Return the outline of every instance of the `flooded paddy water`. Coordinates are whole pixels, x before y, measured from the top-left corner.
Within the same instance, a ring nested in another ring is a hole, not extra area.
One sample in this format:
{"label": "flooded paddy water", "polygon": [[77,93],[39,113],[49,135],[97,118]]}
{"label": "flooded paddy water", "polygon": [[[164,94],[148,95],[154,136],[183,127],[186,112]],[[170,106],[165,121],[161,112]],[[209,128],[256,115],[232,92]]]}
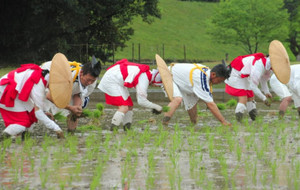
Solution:
{"label": "flooded paddy water", "polygon": [[[278,101],[269,108],[258,102],[259,118],[253,123],[248,117],[241,123],[235,123],[234,108],[228,108],[220,112],[233,124],[232,128],[221,126],[200,101],[198,113],[198,123],[194,126],[190,125],[188,113],[181,107],[177,110],[168,127],[162,126],[161,122],[163,115],[153,115],[149,109],[145,109],[138,106],[134,109],[134,119],[132,130],[124,132],[122,128],[114,132],[109,131],[110,120],[115,111],[113,107],[106,105],[102,116],[98,119],[82,118],[75,135],[66,135],[66,139],[62,140],[56,139],[55,134],[41,126],[36,126],[32,135],[23,142],[19,136],[12,143],[12,139],[0,140],[0,189],[120,189],[238,189],[300,189],[300,127],[297,110],[289,108],[284,119],[278,120],[277,115]],[[64,122],[59,122],[65,131]],[[93,109],[92,102],[89,109]],[[167,106],[167,102],[161,104]],[[4,126],[0,126],[1,132]]]}

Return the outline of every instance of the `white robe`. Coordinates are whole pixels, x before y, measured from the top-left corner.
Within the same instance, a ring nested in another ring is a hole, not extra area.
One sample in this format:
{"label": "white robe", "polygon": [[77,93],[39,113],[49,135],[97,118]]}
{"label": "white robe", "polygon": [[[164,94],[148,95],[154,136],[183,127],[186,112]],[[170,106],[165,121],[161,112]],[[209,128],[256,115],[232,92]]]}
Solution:
{"label": "white robe", "polygon": [[[210,90],[210,68],[206,73],[206,75],[201,71],[199,69],[195,69],[193,72],[193,87],[190,81],[190,72],[193,68],[197,67],[195,65],[186,63],[177,63],[173,66],[169,68],[173,76],[173,97],[182,97],[185,107],[186,111],[187,110],[191,109],[194,105],[196,105],[199,100],[200,99],[207,103],[212,102],[213,102],[213,98],[211,93]],[[198,66],[202,67],[205,65],[197,64]]]}
{"label": "white robe", "polygon": [[[263,94],[267,94],[270,93],[267,83],[271,76],[272,72],[270,67],[271,67],[269,58],[267,58],[266,64],[266,68],[262,63],[261,59],[257,60],[254,65],[252,64],[254,57],[255,56],[251,56],[244,58],[242,61],[244,65],[244,67],[239,71],[233,68],[232,69],[230,77],[226,80],[225,81],[226,84],[232,87],[237,89],[252,90],[257,97],[264,101],[268,98]],[[249,77],[242,78],[241,75],[249,75]],[[261,91],[258,87],[259,83],[261,86]]]}
{"label": "white robe", "polygon": [[[106,71],[99,84],[98,87],[101,91],[111,96],[122,96],[123,100],[127,100],[130,95],[128,88],[124,86],[124,81],[123,76],[120,69],[120,65],[115,65],[115,66]],[[138,83],[135,88],[136,88],[136,95],[138,104],[141,106],[153,109],[157,109],[158,105],[154,103],[153,103],[147,99],[147,92],[149,84],[149,81],[146,73],[142,73],[139,77],[138,79]],[[138,67],[139,66],[129,66],[127,67],[128,71],[128,75],[126,79],[125,78],[125,82],[132,82],[135,77],[139,72],[140,71]]]}
{"label": "white robe", "polygon": [[275,74],[273,74],[270,80],[270,85],[272,89],[275,93],[277,95],[282,99],[286,97],[291,96],[294,101],[295,107],[300,107],[300,64],[298,65],[291,65],[291,74],[289,82],[286,84],[282,84],[277,78]]}
{"label": "white robe", "polygon": [[[92,84],[87,86],[88,87],[83,87],[81,84],[79,75],[81,70],[79,70],[78,75],[78,80],[75,80],[73,83],[72,92],[72,96],[76,94],[79,94],[82,101],[82,105],[84,104],[85,98],[89,96],[94,90],[96,86],[97,82],[97,80],[93,83]],[[46,100],[46,105],[48,109],[45,111],[48,111],[52,113],[53,114],[57,114],[55,113],[61,112],[61,114],[65,115],[65,116],[69,114],[69,110],[59,108],[54,105],[56,104],[54,104],[48,100]],[[46,69],[50,71],[51,66],[52,62],[50,61],[43,63],[41,66],[42,69]],[[73,79],[77,71],[72,71],[72,77]],[[72,103],[72,98],[70,104],[71,105]]]}
{"label": "white robe", "polygon": [[[34,84],[29,96],[28,101],[25,102],[18,99],[18,94],[14,102],[14,107],[7,107],[4,105],[0,103],[0,107],[6,110],[15,112],[32,111],[35,105],[40,108],[40,109],[45,110],[45,103],[44,105],[46,98],[45,89],[45,85],[44,85],[42,80],[41,80],[36,84]],[[17,84],[16,89],[20,93],[24,85],[27,80],[31,75],[33,71],[34,70],[28,69],[23,72],[17,73],[15,73],[15,80]],[[1,98],[4,91],[7,85],[2,85],[4,86],[0,86],[0,98]],[[2,79],[7,78],[7,74],[0,78]]]}

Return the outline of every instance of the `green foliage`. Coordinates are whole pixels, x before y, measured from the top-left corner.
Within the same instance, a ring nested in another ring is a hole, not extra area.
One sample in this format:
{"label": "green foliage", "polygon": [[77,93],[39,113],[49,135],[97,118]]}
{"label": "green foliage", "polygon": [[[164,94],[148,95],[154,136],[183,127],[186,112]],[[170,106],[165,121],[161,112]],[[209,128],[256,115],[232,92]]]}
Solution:
{"label": "green foliage", "polygon": [[168,112],[170,109],[170,107],[168,106],[163,106],[162,111],[164,112]]}
{"label": "green foliage", "polygon": [[[273,1],[265,0],[231,0],[229,1],[221,1],[216,11],[209,22],[209,32],[218,42],[230,44],[236,44],[244,48],[249,53],[257,52],[262,43],[267,43],[275,39],[283,41],[287,38],[289,22],[287,10],[283,8],[283,0],[271,0]],[[265,49],[263,52],[269,53]]]}
{"label": "green foliage", "polygon": [[290,48],[293,54],[296,56],[300,54],[300,47],[299,49],[300,43],[300,13],[299,15],[300,7],[300,1],[298,0],[285,0],[285,5],[284,7],[288,9],[289,15],[289,19],[291,23],[289,26],[289,36]]}
{"label": "green foliage", "polygon": [[280,101],[280,97],[279,96],[275,96],[274,98],[273,96],[273,101],[278,101],[276,102]]}
{"label": "green foliage", "polygon": [[66,119],[66,117],[65,116],[60,113],[62,112],[59,112],[57,113],[53,116],[55,120],[60,121],[65,121]]}
{"label": "green foliage", "polygon": [[94,125],[83,125],[78,127],[77,126],[77,130],[83,132],[93,130],[97,130],[100,128]]}
{"label": "green foliage", "polygon": [[102,114],[103,113],[99,110],[94,110],[93,113],[93,117],[96,118],[100,118],[100,117]]}
{"label": "green foliage", "polygon": [[[79,55],[73,55],[74,51],[70,49],[70,44],[80,44],[84,43],[95,44],[115,44],[115,46],[90,46],[88,52],[92,54],[104,61],[110,56],[114,48],[123,47],[125,43],[133,33],[133,29],[128,25],[134,17],[141,16],[144,22],[151,23],[154,18],[160,18],[160,12],[157,6],[158,0],[138,0],[140,1],[125,0],[121,1],[117,0],[103,0],[99,1],[91,0],[88,1],[84,0],[66,0],[62,1],[58,0],[46,1],[39,0],[27,1],[21,1],[17,3],[11,3],[7,0],[3,0],[8,2],[1,3],[0,22],[1,20],[3,30],[0,34],[1,39],[0,43],[1,49],[0,54],[0,58],[5,59],[5,61],[18,60],[22,62],[31,61],[38,62],[48,60],[57,52],[63,52],[66,54],[73,54],[72,60],[79,59]],[[17,12],[10,10],[18,10]]]}
{"label": "green foliage", "polygon": [[226,109],[226,105],[223,103],[217,103],[217,106],[219,110],[225,110]]}
{"label": "green foliage", "polygon": [[226,102],[226,106],[230,107],[231,108],[236,106],[237,104],[237,100],[235,99],[231,99]]}
{"label": "green foliage", "polygon": [[97,109],[102,112],[104,109],[104,105],[101,103],[97,103],[96,106]]}
{"label": "green foliage", "polygon": [[88,117],[92,117],[93,116],[93,112],[90,110],[86,108],[87,109],[83,109],[82,114],[83,116]]}
{"label": "green foliage", "polygon": [[[234,45],[228,44],[221,44],[212,40],[211,36],[207,35],[207,26],[206,22],[212,15],[218,3],[196,2],[185,2],[174,0],[162,0],[158,2],[162,15],[161,19],[157,19],[150,25],[142,21],[142,19],[138,17],[133,20],[132,25],[135,32],[131,39],[126,44],[126,48],[117,50],[115,58],[118,59],[126,58],[131,59],[134,52],[134,58],[137,59],[139,51],[138,44],[140,44],[141,59],[154,60],[156,52],[164,58],[167,63],[175,60],[178,61],[184,61],[184,44],[186,48],[186,60],[193,62],[198,60],[201,61],[212,61],[224,59],[225,53],[229,53],[229,59],[245,53],[245,51],[238,48]],[[132,44],[134,44],[134,50],[132,54]]]}

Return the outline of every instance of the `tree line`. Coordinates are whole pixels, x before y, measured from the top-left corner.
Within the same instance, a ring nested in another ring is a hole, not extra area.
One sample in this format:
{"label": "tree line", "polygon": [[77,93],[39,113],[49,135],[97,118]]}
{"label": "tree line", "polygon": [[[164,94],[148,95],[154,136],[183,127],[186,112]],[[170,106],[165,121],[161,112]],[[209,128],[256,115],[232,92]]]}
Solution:
{"label": "tree line", "polygon": [[[2,0],[0,3],[0,21],[1,25],[0,36],[0,60],[2,64],[8,62],[14,61],[23,62],[46,61],[43,59],[51,57],[58,51],[65,52],[70,48],[68,44],[83,44],[87,43],[92,44],[118,44],[113,48],[122,48],[133,33],[133,29],[128,26],[134,17],[141,16],[145,22],[151,23],[154,18],[160,18],[161,14],[157,6],[158,0],[63,0],[32,0],[28,1],[20,0],[13,1],[9,0]],[[106,49],[99,49],[99,47],[91,47],[88,54],[94,54],[104,61],[111,55]]]}
{"label": "tree line", "polygon": [[[104,62],[113,56],[115,50],[125,47],[125,43],[129,40],[134,31],[130,26],[130,22],[137,16],[141,16],[145,22],[150,23],[154,21],[154,18],[161,18],[161,12],[158,6],[158,0],[66,0],[29,0],[31,1],[17,0],[13,1],[7,0],[0,1],[0,21],[1,25],[0,34],[0,65],[7,63],[18,62],[19,63],[48,61],[44,59],[51,57],[57,52],[65,52],[72,51],[70,44],[100,44],[100,45],[89,46],[87,51],[89,55],[94,54]],[[218,42],[236,44],[244,48],[250,53],[256,52],[260,44],[276,39],[280,40],[287,44],[294,55],[300,59],[300,13],[299,15],[300,4],[300,0],[221,0],[218,4],[217,8],[207,25],[209,32]],[[114,46],[101,46],[101,44],[115,44]],[[211,3],[216,1],[210,0]]]}

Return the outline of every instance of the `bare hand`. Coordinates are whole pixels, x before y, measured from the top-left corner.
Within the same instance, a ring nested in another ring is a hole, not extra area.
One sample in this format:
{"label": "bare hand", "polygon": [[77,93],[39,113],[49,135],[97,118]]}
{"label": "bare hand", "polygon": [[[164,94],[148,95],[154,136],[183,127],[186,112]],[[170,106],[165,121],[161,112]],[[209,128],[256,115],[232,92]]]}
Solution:
{"label": "bare hand", "polygon": [[82,107],[80,106],[70,106],[70,111],[75,115],[79,117],[82,113]]}
{"label": "bare hand", "polygon": [[52,120],[54,120],[54,118],[53,114],[49,113],[50,112],[45,112],[45,115]]}
{"label": "bare hand", "polygon": [[159,111],[155,109],[152,109],[152,113],[158,115],[162,113],[162,111]]}
{"label": "bare hand", "polygon": [[271,106],[271,99],[267,98],[264,102],[265,105],[269,107]]}
{"label": "bare hand", "polygon": [[233,125],[229,122],[225,120],[226,121],[222,122],[222,125],[227,126],[231,126]]}
{"label": "bare hand", "polygon": [[265,95],[267,98],[272,99],[272,94],[269,93]]}

